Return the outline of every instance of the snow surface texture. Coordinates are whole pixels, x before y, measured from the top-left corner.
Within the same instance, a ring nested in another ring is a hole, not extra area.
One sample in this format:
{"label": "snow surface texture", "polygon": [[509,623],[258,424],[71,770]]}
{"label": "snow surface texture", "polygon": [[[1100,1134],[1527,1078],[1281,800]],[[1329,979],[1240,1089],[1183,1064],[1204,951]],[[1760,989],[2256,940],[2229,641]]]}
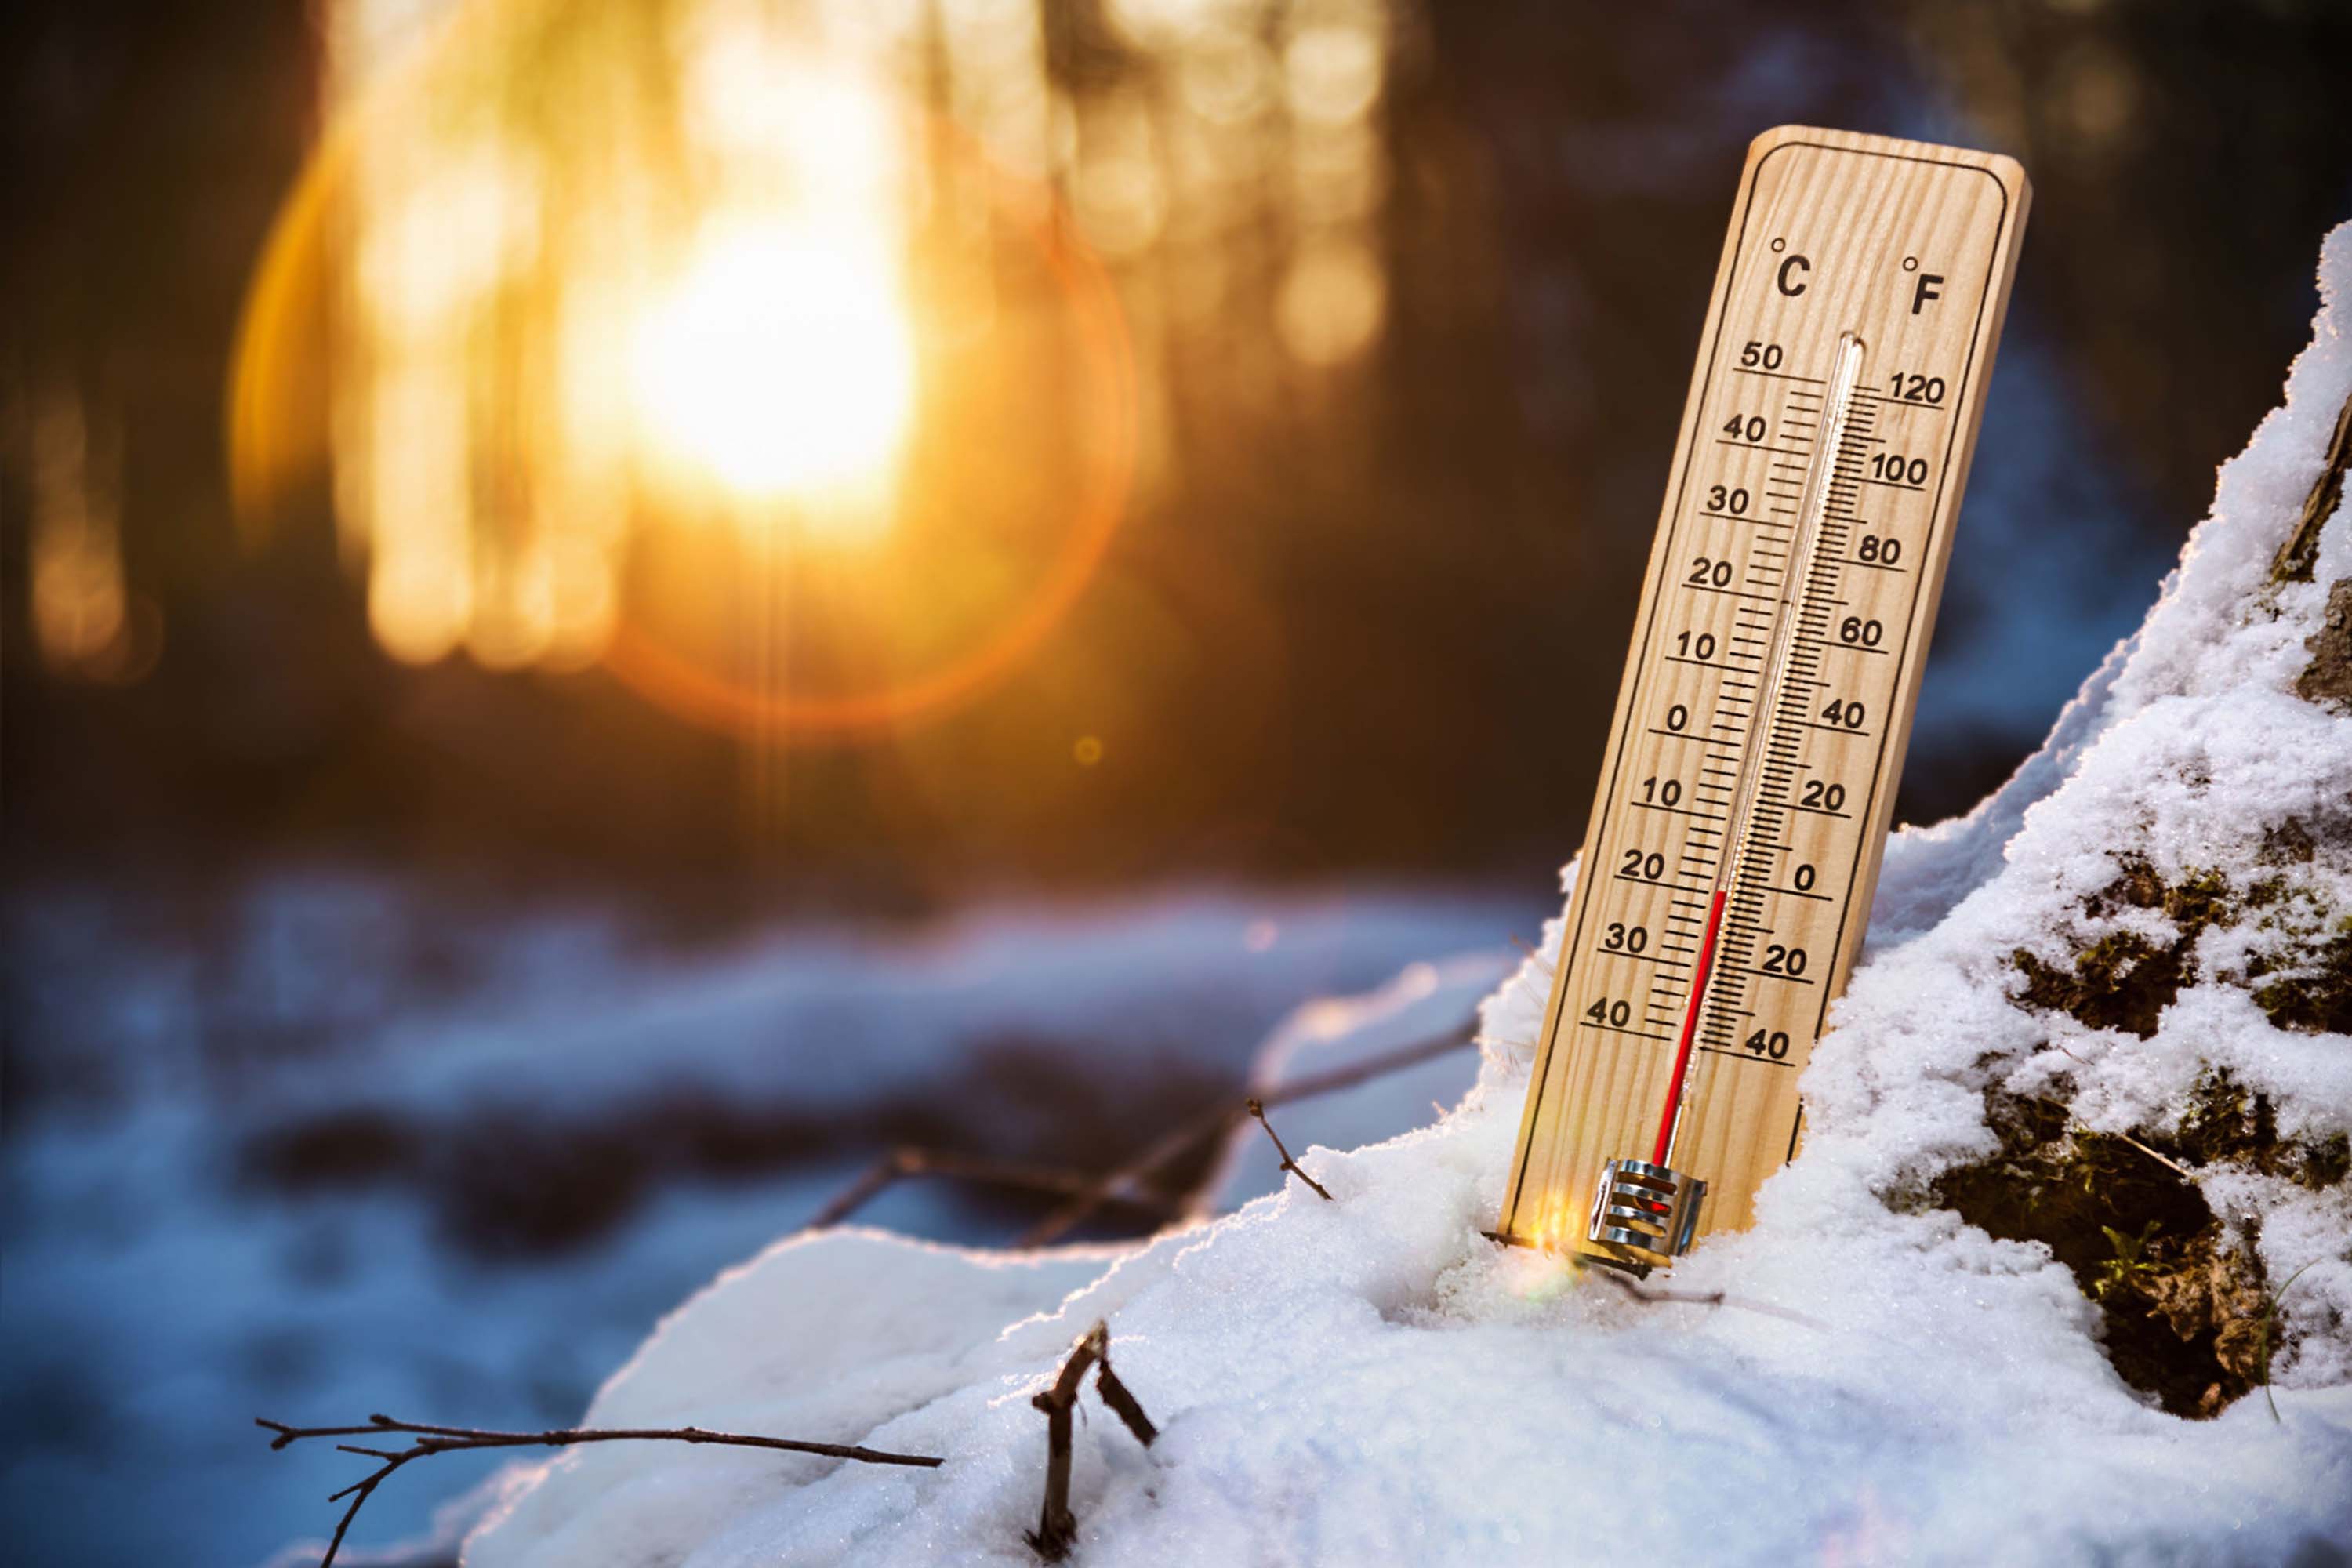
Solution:
{"label": "snow surface texture", "polygon": [[[1015,1111],[1045,1100],[1033,1078],[997,1079],[980,1070],[1006,1041],[1033,1048],[1084,1104],[1105,1038],[1141,1041],[1165,1080],[1233,1083],[1299,996],[1368,987],[1417,959],[1535,932],[1538,900],[1434,892],[1181,889],[1076,906],[993,900],[921,925],[763,929],[720,948],[666,944],[618,915],[565,906],[488,912],[376,878],[312,873],[255,886],[219,921],[218,942],[191,950],[173,927],[94,896],[31,897],[5,909],[9,1122],[0,1147],[0,1508],[14,1561],[248,1568],[293,1537],[319,1540],[357,1460],[317,1444],[274,1454],[241,1422],[255,1415],[327,1422],[380,1410],[486,1427],[564,1425],[679,1297],[816,1210],[866,1166],[895,1121],[942,1128],[946,1142],[1019,1135]],[[835,1142],[769,1133],[773,1163],[725,1169],[642,1156],[664,1147],[635,1128],[705,1104],[847,1129]],[[501,1240],[500,1216],[563,1200],[567,1148],[605,1170],[620,1147],[641,1184],[596,1227],[535,1249]],[[377,1493],[354,1529],[364,1547],[411,1537],[497,1461],[449,1455]],[[942,1183],[908,1182],[863,1211],[897,1230],[950,1241],[1007,1236],[1009,1216]],[[366,1146],[386,1135],[423,1163],[270,1176],[257,1150]],[[452,1172],[487,1173],[490,1243],[467,1240]],[[1413,1103],[1459,1099],[1476,1063],[1466,1050]],[[1355,1128],[1301,1122],[1304,1135],[1349,1144],[1415,1123]],[[1489,988],[1506,960],[1486,957],[1471,994]]]}
{"label": "snow surface texture", "polygon": [[[2352,1275],[2344,1194],[2250,1181],[2210,1198],[2225,1215],[2255,1212],[2269,1279],[2311,1266],[2283,1305],[2275,1420],[2261,1396],[2194,1424],[2156,1410],[2116,1378],[2095,1340],[2097,1311],[2041,1246],[1996,1241],[1917,1199],[1935,1173],[1990,1151],[1983,1090],[2033,1080],[2063,1043],[2095,1126],[2138,1125],[2179,1098],[2202,1063],[2223,1063],[2276,1101],[2283,1132],[2323,1134],[2352,1125],[2352,1038],[2277,1031],[2242,989],[2203,979],[2183,989],[2151,1037],[2089,1029],[2052,1040],[2052,1019],[2020,1007],[2016,949],[2070,963],[2088,900],[2135,854],[2167,879],[2257,863],[2267,827],[2342,815],[2352,781],[2352,723],[2290,694],[2329,582],[2352,573],[2352,521],[2330,521],[2314,585],[2267,586],[2267,566],[2312,481],[2352,378],[2352,226],[2327,243],[2315,343],[2294,364],[2286,401],[2221,474],[2216,502],[2142,629],[2094,676],[2042,750],[1974,814],[1892,842],[1867,953],[1805,1079],[1812,1127],[1801,1156],[1768,1185],[1752,1231],[1712,1239],[1673,1272],[1676,1290],[1729,1292],[1723,1309],[1639,1302],[1554,1260],[1482,1239],[1497,1209],[1558,931],[1484,1004],[1485,1068],[1458,1110],[1382,1144],[1305,1156],[1336,1203],[1293,1184],[1229,1216],[1116,1253],[954,1253],[864,1230],[792,1238],[730,1274],[675,1314],[596,1399],[595,1424],[700,1423],[946,1455],[937,1471],[887,1470],[665,1447],[581,1450],[519,1473],[465,1553],[469,1567],[1027,1561],[1044,1471],[1044,1421],[1028,1403],[1089,1322],[1108,1319],[1116,1363],[1163,1434],[1147,1452],[1102,1413],[1078,1431],[1073,1499],[1085,1564],[1591,1562],[1638,1550],[1659,1562],[2335,1562],[2352,1546]],[[1399,1010],[1445,989],[1433,972],[1360,1005],[1366,1029],[1394,1032]],[[2200,974],[2225,976],[2263,935],[2218,927],[2201,938]],[[2347,868],[2322,853],[2293,874],[2331,910],[2352,908]],[[1347,1054],[1306,1016],[1279,1048]]]}

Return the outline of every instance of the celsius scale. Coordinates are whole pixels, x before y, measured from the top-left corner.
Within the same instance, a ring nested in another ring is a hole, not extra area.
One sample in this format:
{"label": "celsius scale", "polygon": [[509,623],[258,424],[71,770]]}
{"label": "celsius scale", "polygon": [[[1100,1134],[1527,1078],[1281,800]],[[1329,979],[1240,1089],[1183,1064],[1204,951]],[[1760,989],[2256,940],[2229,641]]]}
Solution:
{"label": "celsius scale", "polygon": [[1709,1232],[1744,1228],[1763,1179],[1795,1154],[1804,1119],[1796,1084],[1863,939],[2031,190],[2019,163],[1973,150],[1787,126],[1751,144],[1717,275],[1496,1235],[1640,1272],[1668,1263]]}

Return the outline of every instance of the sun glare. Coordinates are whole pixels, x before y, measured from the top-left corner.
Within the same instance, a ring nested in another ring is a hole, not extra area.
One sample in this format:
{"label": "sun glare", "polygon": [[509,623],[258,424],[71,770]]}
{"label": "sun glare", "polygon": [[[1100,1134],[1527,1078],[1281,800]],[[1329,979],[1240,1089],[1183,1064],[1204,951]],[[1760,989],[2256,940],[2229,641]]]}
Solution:
{"label": "sun glare", "polygon": [[[231,464],[239,517],[255,533],[308,507],[322,477],[381,649],[424,665],[462,653],[486,669],[604,668],[677,714],[773,739],[878,734],[963,700],[1038,647],[1090,580],[1127,506],[1139,438],[1135,360],[1120,297],[1054,189],[1043,184],[1050,95],[1034,0],[950,5],[935,27],[923,8],[855,1],[782,7],[759,0],[436,0],[447,20],[395,49],[382,35],[383,0],[326,0],[334,119],[273,232],[241,321],[230,405]],[[44,637],[83,665],[131,615],[88,563],[116,549],[97,464],[90,503],[43,534]],[[1372,334],[1317,319],[1325,340]]]}
{"label": "sun glare", "polygon": [[913,338],[887,260],[870,248],[780,223],[722,228],[703,239],[672,287],[657,297],[637,325],[633,342],[632,389],[638,425],[661,464],[718,485],[740,501],[814,501],[870,489],[884,480],[908,430],[917,385]]}

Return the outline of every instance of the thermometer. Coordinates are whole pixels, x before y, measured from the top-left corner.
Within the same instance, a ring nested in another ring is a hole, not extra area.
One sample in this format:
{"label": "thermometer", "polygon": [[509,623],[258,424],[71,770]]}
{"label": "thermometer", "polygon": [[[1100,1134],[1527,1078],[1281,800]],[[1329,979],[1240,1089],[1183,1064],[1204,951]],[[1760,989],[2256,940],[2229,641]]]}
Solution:
{"label": "thermometer", "polygon": [[1644,1272],[1685,1252],[1700,1235],[1746,1226],[1762,1180],[1795,1153],[1803,1124],[1798,1079],[1861,945],[2031,191],[2018,163],[1996,154],[1865,135],[1786,126],[1752,143],[1719,265],[1549,999],[1496,1236]]}

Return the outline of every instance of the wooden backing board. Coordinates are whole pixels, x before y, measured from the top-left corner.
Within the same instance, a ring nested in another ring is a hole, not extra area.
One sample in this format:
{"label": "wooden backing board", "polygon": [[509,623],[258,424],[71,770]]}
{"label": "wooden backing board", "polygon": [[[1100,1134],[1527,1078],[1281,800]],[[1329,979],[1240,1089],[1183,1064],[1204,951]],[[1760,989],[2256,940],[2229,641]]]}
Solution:
{"label": "wooden backing board", "polygon": [[[1683,1031],[1693,1036],[1673,1166],[1708,1184],[1697,1234],[1746,1226],[1763,1180],[1794,1154],[1801,1123],[1798,1078],[1861,945],[2031,192],[2021,168],[2001,155],[1853,133],[1784,126],[1751,143],[1717,278],[1613,721],[1497,1234],[1646,1266],[1660,1257],[1584,1239],[1597,1179],[1609,1158],[1651,1161]],[[1846,333],[1863,340],[1849,419],[1837,452],[1825,451],[1829,380]],[[1715,890],[1727,900],[1712,963],[1701,969],[1701,932]],[[1692,1018],[1693,973],[1708,976]]]}

